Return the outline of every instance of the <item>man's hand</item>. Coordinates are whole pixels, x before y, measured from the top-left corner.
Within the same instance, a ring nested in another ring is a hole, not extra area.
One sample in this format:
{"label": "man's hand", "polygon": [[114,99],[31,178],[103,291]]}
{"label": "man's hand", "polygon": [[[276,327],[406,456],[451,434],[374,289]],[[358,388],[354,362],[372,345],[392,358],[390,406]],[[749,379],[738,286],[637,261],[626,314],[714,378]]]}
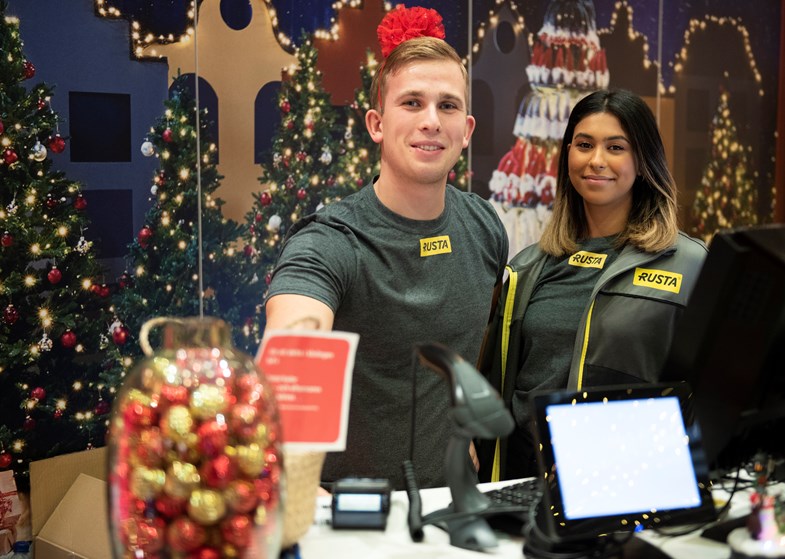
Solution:
{"label": "man's hand", "polygon": [[479,471],[480,465],[479,461],[473,441],[470,441],[469,454],[476,471]]}

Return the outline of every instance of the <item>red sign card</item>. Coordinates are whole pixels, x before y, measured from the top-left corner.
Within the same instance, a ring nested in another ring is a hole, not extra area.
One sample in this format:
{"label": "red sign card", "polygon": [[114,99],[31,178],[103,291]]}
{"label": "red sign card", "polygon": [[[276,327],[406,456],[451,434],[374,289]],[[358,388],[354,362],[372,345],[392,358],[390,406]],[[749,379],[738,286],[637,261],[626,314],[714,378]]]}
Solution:
{"label": "red sign card", "polygon": [[336,451],[345,450],[352,373],[355,353],[359,336],[353,333],[338,332],[280,330],[267,332],[257,357],[257,363],[275,390],[282,426],[284,448],[309,450]]}

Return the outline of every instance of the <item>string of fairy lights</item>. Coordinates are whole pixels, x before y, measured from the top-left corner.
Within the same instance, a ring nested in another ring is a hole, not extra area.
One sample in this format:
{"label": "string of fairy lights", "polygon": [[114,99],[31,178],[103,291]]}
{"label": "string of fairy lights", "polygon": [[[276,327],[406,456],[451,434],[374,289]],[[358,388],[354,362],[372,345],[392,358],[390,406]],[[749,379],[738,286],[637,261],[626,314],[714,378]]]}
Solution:
{"label": "string of fairy lights", "polygon": [[[690,42],[693,34],[706,29],[709,24],[733,26],[743,38],[745,52],[756,82],[760,84],[762,80],[749,38],[749,31],[739,18],[724,16],[707,15],[704,19],[692,19],[684,35],[683,45],[671,65],[676,73],[681,72],[687,59]],[[194,22],[194,5],[192,1],[186,15],[190,23],[183,34],[179,36],[171,34],[156,34],[143,30],[140,21],[131,20],[131,29],[132,51],[137,58],[163,56],[150,49],[150,45],[191,41],[195,33]],[[514,0],[495,0],[495,4],[490,10],[486,19],[480,23],[475,32],[475,39],[471,47],[473,56],[479,53],[487,33],[498,25],[499,10],[504,6],[508,6],[514,15],[515,20],[513,24],[516,35],[525,30],[525,20]],[[271,0],[264,0],[272,23],[274,35],[281,46],[290,53],[293,49],[293,39],[280,30],[277,11]],[[316,29],[313,34],[315,38],[327,40],[339,40],[341,32],[341,27],[337,17],[333,15],[329,29]],[[633,8],[625,0],[621,0],[616,3],[607,29],[597,30],[601,33],[609,33],[615,28],[620,10],[626,10],[629,21],[633,21]],[[111,0],[94,0],[96,12],[104,18],[121,18],[125,17],[119,9],[111,4]],[[645,70],[657,62],[649,58],[649,42],[645,35],[635,30],[631,25],[628,32],[630,41],[642,40],[644,53],[643,65]],[[364,0],[337,0],[332,6],[337,15],[343,8],[360,8]],[[673,94],[676,87],[671,83],[667,88],[667,92]],[[531,48],[534,37],[530,32],[527,39]],[[393,3],[385,2],[385,10],[392,9]],[[758,92],[761,97],[764,93],[762,87]],[[468,63],[468,57],[463,58],[464,65]]]}
{"label": "string of fairy lights", "polygon": [[[758,84],[762,84],[762,78],[760,74],[749,38],[749,32],[745,25],[741,23],[740,19],[732,17],[706,15],[704,19],[692,19],[687,30],[685,31],[683,45],[679,53],[677,53],[673,67],[675,72],[679,73],[683,71],[685,62],[687,61],[689,48],[692,36],[700,31],[704,31],[711,25],[726,26],[730,26],[734,27],[743,39],[745,52],[755,80]],[[763,96],[764,92],[763,88],[759,88],[758,92],[759,96]],[[675,89],[672,84],[669,89],[670,93],[674,93]]]}

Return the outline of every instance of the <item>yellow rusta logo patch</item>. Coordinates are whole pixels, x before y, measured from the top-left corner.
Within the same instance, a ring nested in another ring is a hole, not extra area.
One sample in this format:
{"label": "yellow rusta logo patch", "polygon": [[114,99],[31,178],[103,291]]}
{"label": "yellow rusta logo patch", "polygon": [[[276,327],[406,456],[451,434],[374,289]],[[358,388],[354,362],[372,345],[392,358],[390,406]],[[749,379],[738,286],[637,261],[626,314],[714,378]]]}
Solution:
{"label": "yellow rusta logo patch", "polygon": [[679,293],[681,289],[683,274],[661,270],[636,268],[633,283],[634,285],[646,287],[675,293]]}
{"label": "yellow rusta logo patch", "polygon": [[424,257],[447,253],[451,253],[451,245],[449,235],[420,239],[420,256]]}
{"label": "yellow rusta logo patch", "polygon": [[569,259],[569,264],[573,266],[603,269],[607,256],[606,254],[602,254],[585,251],[580,251],[573,254]]}

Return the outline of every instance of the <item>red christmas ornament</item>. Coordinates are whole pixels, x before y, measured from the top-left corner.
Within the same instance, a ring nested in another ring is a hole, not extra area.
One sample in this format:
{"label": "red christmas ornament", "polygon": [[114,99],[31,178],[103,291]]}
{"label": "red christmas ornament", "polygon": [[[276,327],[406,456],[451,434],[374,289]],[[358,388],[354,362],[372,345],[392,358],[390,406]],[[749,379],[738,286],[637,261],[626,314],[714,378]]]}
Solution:
{"label": "red christmas ornament", "polygon": [[45,100],[39,98],[37,105],[38,110],[41,111],[45,109],[47,105]]}
{"label": "red christmas ornament", "polygon": [[9,467],[12,461],[12,458],[10,454],[4,451],[0,453],[0,469],[4,469]]}
{"label": "red christmas ornament", "polygon": [[222,556],[221,551],[217,549],[212,547],[201,547],[189,555],[189,559],[220,559]]}
{"label": "red christmas ornament", "polygon": [[250,257],[252,256],[254,251],[253,247],[249,244],[248,244],[244,246],[243,251],[243,252],[246,257]]}
{"label": "red christmas ornament", "polygon": [[208,487],[220,489],[225,489],[232,480],[236,478],[236,467],[230,458],[224,454],[222,454],[204,463],[199,472],[203,483]]}
{"label": "red christmas ornament", "polygon": [[167,143],[171,143],[173,139],[173,133],[171,129],[167,128],[162,133],[162,137],[163,141]]}
{"label": "red christmas ornament", "polygon": [[105,284],[103,284],[98,288],[97,293],[98,295],[103,298],[107,298],[110,294],[110,288]]}
{"label": "red christmas ornament", "polygon": [[4,247],[8,247],[12,246],[14,242],[14,237],[7,231],[3,233],[3,234],[0,238],[0,244]]}
{"label": "red christmas ornament", "polygon": [[20,316],[18,311],[13,304],[9,304],[3,311],[3,319],[7,324],[12,325],[17,322]]}
{"label": "red christmas ornament", "polygon": [[35,75],[35,68],[31,61],[25,61],[23,65],[23,73],[24,79],[32,79]]}
{"label": "red christmas ornament", "polygon": [[335,178],[332,176],[331,176],[327,179],[326,183],[328,187],[330,187],[334,186],[335,182]]}
{"label": "red christmas ornament", "polygon": [[15,150],[11,149],[12,148],[7,148],[3,153],[3,158],[5,163],[9,165],[15,163],[18,159],[18,155]]}
{"label": "red christmas ornament", "polygon": [[112,331],[112,335],[113,341],[116,345],[120,346],[126,344],[128,340],[129,334],[129,330],[124,326],[118,326]]}
{"label": "red christmas ornament", "polygon": [[76,210],[82,211],[87,208],[87,200],[82,194],[78,194],[74,200],[73,205]]}
{"label": "red christmas ornament", "polygon": [[174,521],[169,527],[167,534],[167,540],[173,550],[181,552],[189,552],[195,550],[204,544],[207,536],[205,528],[195,522],[189,518],[182,516]]}
{"label": "red christmas ornament", "polygon": [[96,405],[95,410],[96,415],[104,415],[110,412],[111,407],[110,403],[106,400],[100,400]]}
{"label": "red christmas ornament", "polygon": [[145,225],[139,232],[137,236],[137,240],[142,248],[147,248],[148,245],[153,235],[153,230]]}
{"label": "red christmas ornament", "polygon": [[53,285],[59,283],[62,279],[62,272],[58,268],[54,267],[47,274],[48,281]]}
{"label": "red christmas ornament", "polygon": [[307,195],[307,191],[303,188],[298,189],[298,190],[296,195],[299,200],[301,200],[305,199]]}
{"label": "red christmas ornament", "polygon": [[198,440],[198,447],[201,452],[210,457],[214,457],[223,453],[228,442],[228,427],[226,423],[219,423],[216,421],[209,421],[200,425],[197,430]]}
{"label": "red christmas ornament", "polygon": [[[180,516],[185,510],[185,501],[163,494],[165,495],[159,495],[155,502],[155,508],[158,513],[168,518],[174,519]],[[190,519],[182,518],[185,520],[192,522]]]}
{"label": "red christmas ornament", "polygon": [[301,162],[306,160],[307,159],[307,155],[305,152],[299,151],[301,152],[297,152],[296,156],[297,160]]}
{"label": "red christmas ornament", "polygon": [[163,549],[166,542],[166,524],[163,519],[159,518],[153,518],[138,521],[136,534],[137,538],[137,545],[145,552],[143,557],[157,557],[159,552]]}
{"label": "red christmas ornament", "polygon": [[448,180],[452,182],[453,181],[454,181],[457,175],[455,171],[453,170],[451,170],[448,175]]}
{"label": "red christmas ornament", "polygon": [[75,333],[70,330],[66,330],[62,335],[60,339],[62,347],[70,349],[74,347],[77,342],[77,337]]}
{"label": "red christmas ornament", "polygon": [[46,201],[46,205],[49,209],[53,209],[58,205],[58,201],[50,194],[51,195],[47,195]]}
{"label": "red christmas ornament", "polygon": [[63,414],[63,410],[61,409],[56,409],[53,415],[55,419],[59,419],[62,418]]}
{"label": "red christmas ornament", "polygon": [[294,128],[294,124],[293,120],[290,119],[286,121],[286,127],[288,130],[292,130]]}
{"label": "red christmas ornament", "polygon": [[270,205],[272,202],[272,197],[269,192],[263,192],[260,196],[260,201],[261,205],[265,207]]}
{"label": "red christmas ornament", "polygon": [[189,390],[186,386],[166,384],[161,387],[161,399],[171,405],[188,405],[190,397]]}
{"label": "red christmas ornament", "polygon": [[220,526],[222,535],[224,540],[229,543],[240,548],[244,548],[248,546],[252,537],[253,523],[248,515],[241,514],[230,516],[223,521]]}
{"label": "red christmas ornament", "polygon": [[126,272],[124,272],[120,277],[118,281],[119,286],[121,289],[125,289],[133,285],[133,279],[131,275]]}
{"label": "red christmas ornament", "polygon": [[46,395],[46,390],[42,387],[36,387],[31,390],[30,395],[32,399],[39,400],[39,401],[45,399]]}
{"label": "red christmas ornament", "polygon": [[28,432],[34,430],[36,425],[36,422],[34,418],[28,416],[24,421],[22,425],[23,430]]}
{"label": "red christmas ornament", "polygon": [[284,114],[288,114],[290,111],[291,107],[290,103],[286,100],[283,100],[280,105],[280,109]]}
{"label": "red christmas ornament", "polygon": [[48,142],[48,146],[51,151],[58,154],[63,152],[65,148],[65,140],[58,134],[57,134],[49,138]]}
{"label": "red christmas ornament", "polygon": [[0,134],[3,134],[5,129],[4,127],[4,123],[0,120]]}
{"label": "red christmas ornament", "polygon": [[269,286],[271,282],[272,278],[272,274],[271,273],[267,273],[265,277],[265,284]]}

